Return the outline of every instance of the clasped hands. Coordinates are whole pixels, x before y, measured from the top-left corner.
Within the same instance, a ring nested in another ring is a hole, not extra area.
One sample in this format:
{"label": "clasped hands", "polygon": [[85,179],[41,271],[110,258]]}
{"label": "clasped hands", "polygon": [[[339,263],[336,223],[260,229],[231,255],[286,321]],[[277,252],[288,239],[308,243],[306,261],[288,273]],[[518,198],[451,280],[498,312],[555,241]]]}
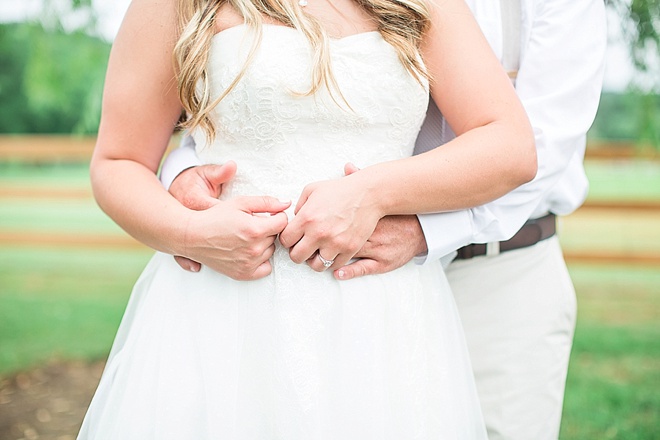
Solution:
{"label": "clasped hands", "polygon": [[185,170],[174,180],[169,192],[187,208],[197,211],[186,227],[185,256],[174,256],[182,268],[195,272],[203,265],[238,280],[250,280],[265,277],[272,272],[270,259],[274,252],[277,238],[288,249],[292,262],[307,264],[316,271],[332,270],[337,279],[346,280],[359,276],[387,272],[402,266],[427,248],[416,216],[382,216],[355,183],[359,177],[357,168],[348,163],[345,168],[346,177],[335,180],[312,183],[303,190],[295,209],[295,217],[289,222],[284,211],[291,206],[291,201],[284,201],[268,196],[245,196],[222,201],[218,199],[225,184],[233,178],[236,172],[236,164],[230,161],[223,165],[203,165]]}

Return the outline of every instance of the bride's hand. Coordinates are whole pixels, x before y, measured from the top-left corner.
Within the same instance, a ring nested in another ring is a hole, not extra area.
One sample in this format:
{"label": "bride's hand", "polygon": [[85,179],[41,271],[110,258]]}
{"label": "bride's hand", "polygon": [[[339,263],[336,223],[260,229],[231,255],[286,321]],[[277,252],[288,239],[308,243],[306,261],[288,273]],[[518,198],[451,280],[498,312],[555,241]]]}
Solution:
{"label": "bride's hand", "polygon": [[186,231],[182,255],[237,280],[252,280],[264,277],[271,273],[272,269],[269,259],[275,251],[275,239],[287,224],[287,216],[283,211],[290,206],[291,201],[283,201],[267,196],[255,196],[251,197],[239,197],[225,201],[221,201],[204,211],[191,211]]}
{"label": "bride's hand", "polygon": [[[232,180],[237,170],[236,162],[229,161],[222,165],[210,164],[192,167],[182,171],[175,178],[169,188],[169,193],[185,207],[192,210],[205,210],[219,203],[218,199],[222,192],[225,184]],[[176,254],[173,259],[184,269],[193,272],[201,271],[201,263]]]}
{"label": "bride's hand", "polygon": [[[339,179],[312,183],[305,187],[296,206],[295,215],[280,235],[280,243],[289,249],[290,257],[296,263],[306,262],[316,271],[342,267],[361,249],[373,232],[379,220],[383,216],[378,201],[378,191],[370,181],[362,176],[360,171]],[[324,267],[324,261],[333,263]]]}

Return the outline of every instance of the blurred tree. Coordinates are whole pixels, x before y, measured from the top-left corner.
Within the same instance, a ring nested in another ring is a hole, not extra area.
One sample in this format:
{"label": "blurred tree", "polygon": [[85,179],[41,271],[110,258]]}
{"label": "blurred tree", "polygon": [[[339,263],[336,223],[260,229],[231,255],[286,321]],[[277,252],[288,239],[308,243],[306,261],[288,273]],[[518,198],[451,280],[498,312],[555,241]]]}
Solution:
{"label": "blurred tree", "polygon": [[648,85],[657,88],[660,84],[660,78],[657,70],[660,66],[660,2],[656,0],[606,0],[606,4],[614,11],[619,18],[623,36],[628,46],[631,59],[636,69],[643,73],[653,73],[652,84]]}
{"label": "blurred tree", "polygon": [[[647,115],[660,114],[660,95],[644,95],[633,93],[603,92],[595,121],[589,133],[590,138],[597,139],[617,140],[634,142],[640,138],[640,121]],[[656,107],[651,109],[645,107],[650,104]],[[650,121],[649,126],[655,125]]]}
{"label": "blurred tree", "polygon": [[622,33],[629,50],[630,58],[637,73],[629,87],[629,93],[636,97],[637,106],[634,110],[637,116],[636,121],[636,133],[635,137],[642,148],[649,146],[660,151],[660,111],[659,107],[660,97],[660,0],[606,0],[606,3],[619,19]]}
{"label": "blurred tree", "polygon": [[[8,24],[0,25],[0,133],[96,133],[100,112],[102,86],[110,45],[96,36],[98,18],[93,7],[93,0],[43,0],[43,10],[37,23]],[[630,97],[604,96],[599,118],[608,118],[602,124],[597,120],[594,128],[598,136],[640,139],[660,149],[660,0],[605,0],[608,7],[617,17],[617,26],[621,27],[633,63],[638,73],[629,89]],[[619,107],[623,112],[613,111]]]}
{"label": "blurred tree", "polygon": [[0,133],[61,133],[92,134],[97,132],[100,115],[102,88],[110,44],[79,30],[67,33],[62,28],[48,29],[35,23],[0,24]]}
{"label": "blurred tree", "polygon": [[8,132],[19,133],[28,131],[30,123],[30,113],[25,104],[23,89],[25,65],[29,56],[29,29],[25,26],[20,27],[15,25],[2,25],[0,29],[0,132]]}

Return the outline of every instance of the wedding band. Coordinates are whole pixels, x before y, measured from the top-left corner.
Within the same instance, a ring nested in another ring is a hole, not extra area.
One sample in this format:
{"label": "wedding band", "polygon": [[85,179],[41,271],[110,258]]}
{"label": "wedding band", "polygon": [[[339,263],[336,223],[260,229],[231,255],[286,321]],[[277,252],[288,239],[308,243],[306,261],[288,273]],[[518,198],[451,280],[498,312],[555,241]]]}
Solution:
{"label": "wedding band", "polygon": [[334,259],[328,260],[324,259],[320,254],[320,252],[317,253],[317,254],[322,263],[325,268],[328,268],[334,264]]}

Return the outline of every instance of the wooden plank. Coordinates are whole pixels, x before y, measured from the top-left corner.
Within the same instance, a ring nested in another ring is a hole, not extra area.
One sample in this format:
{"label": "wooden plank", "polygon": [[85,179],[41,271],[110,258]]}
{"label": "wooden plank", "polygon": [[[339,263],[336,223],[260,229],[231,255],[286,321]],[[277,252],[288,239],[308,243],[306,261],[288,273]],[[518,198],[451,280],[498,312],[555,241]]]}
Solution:
{"label": "wooden plank", "polygon": [[108,248],[117,249],[147,249],[146,246],[131,237],[127,235],[95,234],[86,234],[59,232],[19,231],[0,231],[0,245],[7,246],[59,248],[67,247],[78,248],[95,248],[104,249]]}
{"label": "wooden plank", "polygon": [[[52,248],[72,248],[146,250],[149,248],[127,235],[95,234],[79,234],[59,232],[55,233],[50,233],[27,231],[17,231],[9,232],[3,230],[0,234],[0,245],[6,246]],[[564,257],[568,263],[607,264],[660,267],[660,253],[648,252],[634,252],[599,250],[564,250]]]}
{"label": "wooden plank", "polygon": [[[93,198],[92,192],[90,187],[58,187],[6,185],[0,187],[0,199],[53,199],[74,200],[89,199]],[[594,210],[611,211],[642,212],[660,212],[660,200],[656,201],[652,200],[646,201],[610,200],[587,200],[580,209],[580,211]]]}
{"label": "wooden plank", "polygon": [[67,187],[56,188],[54,187],[48,187],[26,186],[24,187],[11,185],[13,186],[0,186],[0,199],[60,199],[71,200],[90,199],[93,197],[91,188]]}
{"label": "wooden plank", "polygon": [[[40,163],[59,163],[63,162],[74,163],[82,163],[90,161],[96,141],[96,136],[41,135],[0,135],[0,161],[11,162]],[[180,140],[179,135],[175,133],[168,147],[168,150],[177,146]]]}
{"label": "wooden plank", "polygon": [[[0,161],[19,161],[31,163],[66,162],[89,162],[96,141],[95,136],[45,135],[0,135]],[[586,160],[610,160],[633,159],[660,160],[660,150],[650,145],[644,145],[640,146],[631,141],[614,141],[588,140],[586,155]],[[180,142],[178,133],[173,138],[169,148],[175,147]]]}
{"label": "wooden plank", "polygon": [[609,264],[639,266],[643,266],[660,267],[660,253],[640,252],[620,252],[599,250],[599,251],[586,251],[564,250],[564,257],[567,263]]}
{"label": "wooden plank", "polygon": [[660,211],[660,200],[635,201],[625,200],[588,200],[578,209],[583,210],[600,210],[623,211],[651,212],[656,211]]}
{"label": "wooden plank", "polygon": [[4,135],[0,137],[0,160],[44,163],[51,162],[86,162],[90,160],[96,139],[92,137],[56,136],[46,135],[14,136]]}
{"label": "wooden plank", "polygon": [[660,161],[660,149],[649,144],[645,145],[639,145],[632,141],[616,141],[588,140],[585,156],[585,160],[623,160],[640,159],[656,161]]}

